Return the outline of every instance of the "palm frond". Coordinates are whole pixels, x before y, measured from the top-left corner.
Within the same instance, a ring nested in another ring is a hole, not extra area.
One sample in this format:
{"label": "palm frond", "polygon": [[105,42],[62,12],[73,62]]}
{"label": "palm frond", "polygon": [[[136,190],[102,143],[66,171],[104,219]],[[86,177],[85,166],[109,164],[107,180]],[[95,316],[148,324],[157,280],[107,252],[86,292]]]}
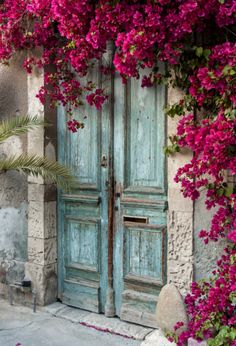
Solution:
{"label": "palm frond", "polygon": [[44,120],[36,116],[34,117],[24,116],[21,116],[17,117],[11,118],[1,121],[0,126],[0,142],[1,142],[12,136],[18,136],[25,133],[29,130],[31,130],[37,127],[42,126],[48,125]]}
{"label": "palm frond", "polygon": [[27,175],[32,175],[36,177],[41,176],[46,179],[56,184],[63,189],[67,190],[75,184],[75,180],[71,173],[69,169],[59,163],[55,161],[52,161],[44,157],[39,157],[35,155],[30,156],[23,154],[19,155],[21,156],[15,157],[11,157],[0,161],[0,171],[16,170],[17,171],[23,173]]}

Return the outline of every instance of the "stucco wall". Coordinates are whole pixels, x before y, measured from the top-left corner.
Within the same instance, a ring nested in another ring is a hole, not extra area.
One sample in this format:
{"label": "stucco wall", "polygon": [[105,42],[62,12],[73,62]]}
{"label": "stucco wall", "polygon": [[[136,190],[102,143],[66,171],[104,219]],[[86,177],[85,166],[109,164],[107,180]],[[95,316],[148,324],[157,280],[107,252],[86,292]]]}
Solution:
{"label": "stucco wall", "polygon": [[[0,295],[6,294],[5,283],[19,281],[24,278],[24,264],[27,259],[27,212],[28,208],[27,197],[27,179],[16,172],[0,173]],[[0,65],[0,119],[7,117],[27,114],[28,103],[27,98],[27,77],[20,67],[22,61],[20,56],[12,62],[10,67]],[[14,137],[0,145],[0,155],[1,157],[19,154],[26,150],[27,142],[27,136],[23,137]]]}
{"label": "stucco wall", "polygon": [[194,214],[194,280],[199,280],[204,278],[208,278],[211,274],[212,270],[216,268],[216,263],[219,258],[223,252],[223,250],[226,246],[226,240],[223,239],[217,242],[212,242],[206,245],[203,241],[198,235],[200,230],[205,229],[207,230],[210,229],[211,220],[213,215],[216,210],[206,210],[205,203],[205,195],[203,192],[201,196],[195,203]]}

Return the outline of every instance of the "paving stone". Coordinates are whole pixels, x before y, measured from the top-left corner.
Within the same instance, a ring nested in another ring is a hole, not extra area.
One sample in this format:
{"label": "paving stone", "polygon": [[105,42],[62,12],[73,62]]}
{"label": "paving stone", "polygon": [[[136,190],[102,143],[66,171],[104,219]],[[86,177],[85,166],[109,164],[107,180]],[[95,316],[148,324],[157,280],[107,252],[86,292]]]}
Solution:
{"label": "paving stone", "polygon": [[55,315],[61,311],[62,310],[66,308],[67,308],[67,306],[59,302],[55,302],[57,303],[53,303],[46,306],[42,308],[42,310],[47,312],[53,315]]}
{"label": "paving stone", "polygon": [[57,317],[63,318],[72,322],[77,323],[81,323],[83,322],[85,317],[91,314],[90,312],[74,308],[66,306],[64,306],[64,308],[58,311],[55,315]]}
{"label": "paving stone", "polygon": [[162,289],[158,298],[157,309],[156,308],[157,326],[165,332],[171,331],[172,332],[174,331],[174,327],[177,322],[183,322],[185,325],[177,330],[177,334],[185,330],[188,322],[188,319],[185,306],[181,295],[179,291],[175,285],[171,284],[166,284]]}
{"label": "paving stone", "polygon": [[19,329],[23,328],[29,325],[30,325],[31,322],[11,319],[12,320],[5,319],[0,321],[0,331],[6,330],[10,330]]}
{"label": "paving stone", "polygon": [[78,323],[73,323],[70,321],[56,317],[38,308],[36,313],[34,313],[28,307],[14,305],[12,306],[7,302],[0,301],[0,346],[13,346],[19,343],[23,346],[68,346],[66,345],[80,346],[140,346],[140,341],[126,338],[108,333],[100,332],[92,328],[87,328]]}
{"label": "paving stone", "polygon": [[141,346],[176,346],[176,344],[169,341],[168,340],[163,334],[160,330],[156,330],[146,337],[145,341],[141,343]]}
{"label": "paving stone", "polygon": [[154,329],[148,328],[146,328],[141,326],[128,323],[120,320],[121,319],[115,318],[107,318],[103,315],[100,315],[92,313],[83,319],[83,324],[89,326],[90,326],[98,330],[108,331],[108,332],[124,336],[138,340],[142,340]]}

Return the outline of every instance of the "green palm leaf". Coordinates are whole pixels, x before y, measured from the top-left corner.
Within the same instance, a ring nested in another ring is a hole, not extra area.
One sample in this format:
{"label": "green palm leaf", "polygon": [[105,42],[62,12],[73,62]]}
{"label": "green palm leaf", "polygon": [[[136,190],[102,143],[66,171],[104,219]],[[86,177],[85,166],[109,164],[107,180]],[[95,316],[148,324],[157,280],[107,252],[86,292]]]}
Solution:
{"label": "green palm leaf", "polygon": [[21,116],[17,117],[4,120],[0,123],[0,142],[1,142],[12,136],[18,136],[23,134],[30,130],[34,129],[35,127],[48,125],[44,120],[37,117]]}
{"label": "green palm leaf", "polygon": [[11,157],[0,161],[0,171],[16,170],[17,171],[23,173],[27,175],[32,175],[36,177],[41,176],[47,180],[57,184],[60,187],[67,190],[75,184],[75,180],[68,169],[66,167],[55,161],[52,161],[44,157],[39,157],[35,155],[30,156],[23,154],[19,155],[21,156],[15,157]]}

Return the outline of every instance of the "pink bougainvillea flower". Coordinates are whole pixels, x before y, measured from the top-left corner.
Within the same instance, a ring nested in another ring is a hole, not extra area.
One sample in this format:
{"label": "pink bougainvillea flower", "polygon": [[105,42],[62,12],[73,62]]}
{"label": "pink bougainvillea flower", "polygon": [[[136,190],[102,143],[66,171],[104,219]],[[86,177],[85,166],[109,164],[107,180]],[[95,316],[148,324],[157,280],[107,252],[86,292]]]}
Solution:
{"label": "pink bougainvillea flower", "polygon": [[234,230],[229,233],[228,234],[228,238],[233,242],[236,244],[236,229]]}

